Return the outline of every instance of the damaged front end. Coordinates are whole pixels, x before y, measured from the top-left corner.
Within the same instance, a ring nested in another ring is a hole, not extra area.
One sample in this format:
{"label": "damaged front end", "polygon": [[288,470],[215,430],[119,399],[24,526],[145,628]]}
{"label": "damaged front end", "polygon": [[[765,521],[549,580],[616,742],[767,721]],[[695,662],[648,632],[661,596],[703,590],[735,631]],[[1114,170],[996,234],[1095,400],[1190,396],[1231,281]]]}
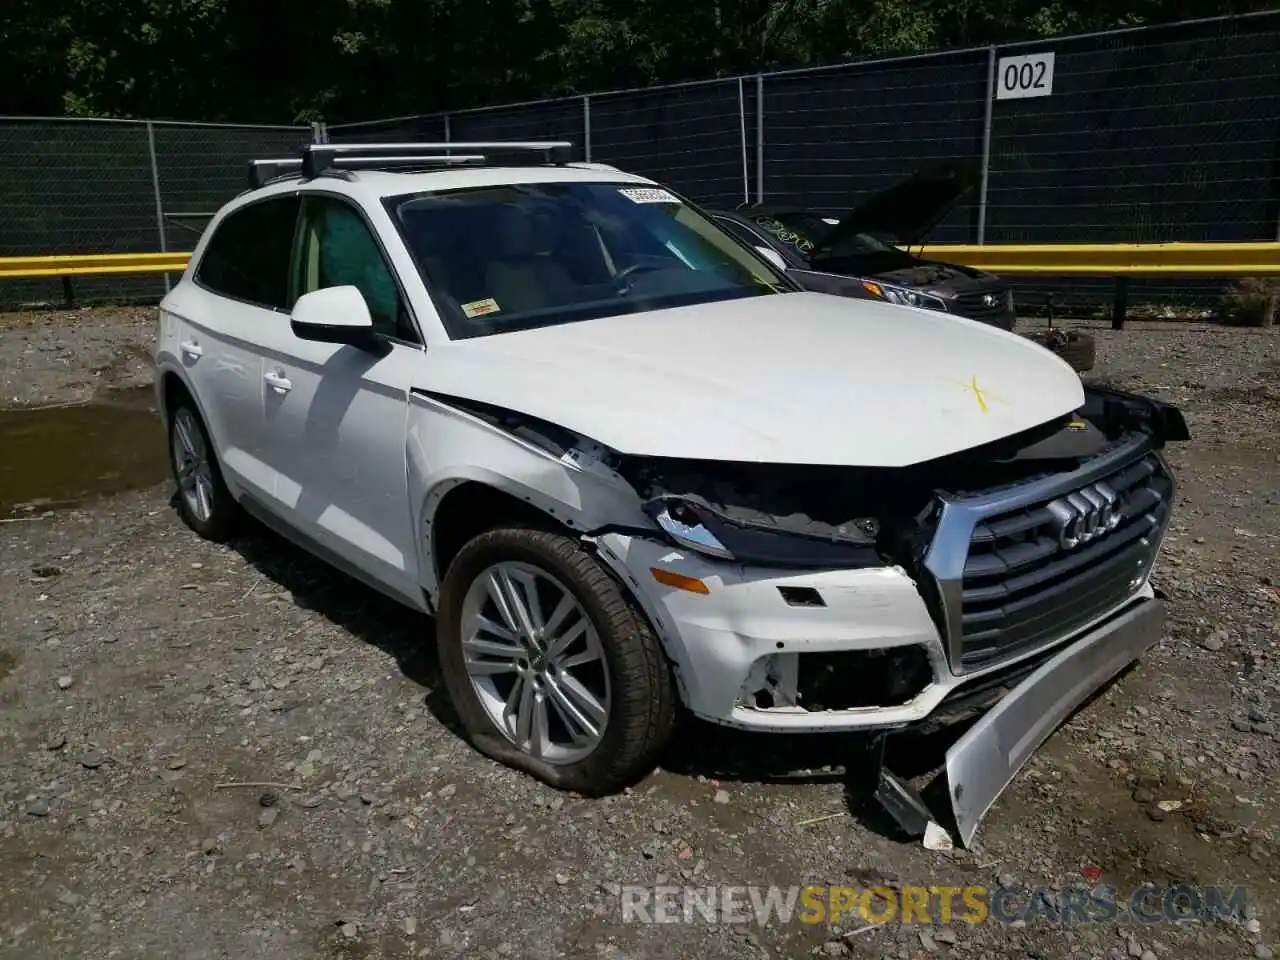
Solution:
{"label": "damaged front end", "polygon": [[[1173,478],[1160,453],[1165,444],[1190,439],[1185,422],[1177,408],[1143,397],[1094,386],[1076,413],[982,447],[902,468],[819,467],[621,457],[617,470],[639,493],[647,515],[672,545],[738,569],[788,573],[778,592],[788,608],[821,609],[833,595],[818,571],[897,570],[910,579],[934,623],[941,651],[911,644],[772,653],[753,662],[735,709],[759,715],[861,713],[873,742],[887,731],[937,728],[986,714],[947,755],[951,813],[963,843],[970,841],[982,816],[1035,749],[1077,705],[1127,666],[1161,635],[1162,610],[1147,581],[1172,509]],[[876,794],[910,832],[920,832],[933,816],[911,788],[880,768]]]}
{"label": "damaged front end", "polygon": [[[788,569],[854,569],[897,565],[916,578],[928,579],[928,559],[948,503],[963,504],[977,499],[1026,500],[1024,493],[1066,484],[1091,469],[1109,476],[1148,456],[1155,472],[1167,474],[1157,452],[1168,442],[1190,439],[1186,424],[1177,408],[1147,398],[1092,386],[1081,410],[1019,434],[962,453],[901,468],[871,468],[622,457],[616,469],[640,494],[646,514],[673,543],[707,556],[753,566]],[[977,532],[999,547],[1001,537],[1028,547],[1042,533],[1030,518]],[[1126,505],[1115,500],[1107,514],[1118,526]],[[942,598],[928,594],[925,599],[935,608]],[[940,629],[947,626],[943,612],[937,609]],[[1129,505],[1135,513],[1142,503]]]}
{"label": "damaged front end", "polygon": [[697,717],[742,729],[775,732],[857,732],[868,746],[856,761],[873,768],[868,790],[914,835],[947,819],[883,764],[885,736],[947,728],[978,718],[947,753],[945,771],[948,813],[963,844],[970,842],[983,815],[1025,762],[1068,714],[1160,638],[1164,612],[1148,581],[1170,515],[1174,481],[1160,453],[1165,444],[1190,439],[1178,409],[1131,394],[1094,386],[1078,411],[996,442],[904,467],[821,466],[625,455],[536,418],[455,398],[432,397],[518,443],[524,499],[568,525],[631,590],[668,652],[684,702]]}

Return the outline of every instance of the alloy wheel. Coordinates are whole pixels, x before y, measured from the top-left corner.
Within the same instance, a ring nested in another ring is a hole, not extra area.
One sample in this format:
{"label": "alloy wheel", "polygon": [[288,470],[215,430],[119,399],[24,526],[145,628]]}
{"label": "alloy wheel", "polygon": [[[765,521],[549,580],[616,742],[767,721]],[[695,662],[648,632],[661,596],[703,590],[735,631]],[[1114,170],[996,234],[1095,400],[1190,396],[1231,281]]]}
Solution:
{"label": "alloy wheel", "polygon": [[179,489],[189,511],[201,523],[209,522],[213,512],[215,491],[214,479],[207,448],[202,431],[193,413],[187,407],[181,407],[175,412],[173,422],[172,452]]}
{"label": "alloy wheel", "polygon": [[600,638],[584,608],[569,589],[547,571],[525,562],[500,562],[482,571],[470,585],[461,608],[461,640],[466,672],[475,693],[491,721],[520,750],[544,762],[559,765],[576,763],[593,752],[601,743],[610,717],[611,691],[608,667]]}

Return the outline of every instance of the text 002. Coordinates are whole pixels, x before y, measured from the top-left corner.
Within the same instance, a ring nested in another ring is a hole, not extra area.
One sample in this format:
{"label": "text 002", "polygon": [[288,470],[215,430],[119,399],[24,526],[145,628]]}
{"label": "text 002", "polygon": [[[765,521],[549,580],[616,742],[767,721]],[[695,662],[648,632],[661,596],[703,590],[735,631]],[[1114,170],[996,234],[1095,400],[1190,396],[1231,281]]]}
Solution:
{"label": "text 002", "polygon": [[1055,55],[1051,51],[1026,55],[1000,58],[996,70],[996,99],[1011,99],[1047,96],[1052,93]]}

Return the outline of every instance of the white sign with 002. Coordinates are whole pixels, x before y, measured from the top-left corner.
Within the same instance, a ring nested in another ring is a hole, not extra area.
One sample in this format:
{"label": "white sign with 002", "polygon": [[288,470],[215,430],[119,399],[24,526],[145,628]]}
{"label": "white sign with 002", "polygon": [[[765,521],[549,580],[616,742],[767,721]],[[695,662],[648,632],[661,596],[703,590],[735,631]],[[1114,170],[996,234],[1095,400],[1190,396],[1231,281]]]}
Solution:
{"label": "white sign with 002", "polygon": [[996,99],[1018,99],[1052,95],[1055,57],[1054,52],[1040,52],[1021,56],[1003,57],[998,60],[995,79]]}

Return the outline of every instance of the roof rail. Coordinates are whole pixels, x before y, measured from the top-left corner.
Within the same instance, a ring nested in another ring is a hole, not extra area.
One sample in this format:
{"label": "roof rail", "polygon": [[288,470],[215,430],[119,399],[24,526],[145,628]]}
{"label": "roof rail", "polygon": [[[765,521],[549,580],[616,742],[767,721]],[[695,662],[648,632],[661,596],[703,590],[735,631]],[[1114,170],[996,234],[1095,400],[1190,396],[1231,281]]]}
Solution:
{"label": "roof rail", "polygon": [[567,163],[572,145],[570,141],[515,141],[511,142],[409,142],[342,144],[309,144],[302,149],[300,157],[250,161],[248,174],[251,189],[283,177],[301,176],[308,179],[348,171],[495,163],[497,154],[505,154],[504,163]]}
{"label": "roof rail", "polygon": [[581,161],[567,164],[579,169],[590,170],[605,172],[621,172],[617,166],[600,162],[586,161]]}

